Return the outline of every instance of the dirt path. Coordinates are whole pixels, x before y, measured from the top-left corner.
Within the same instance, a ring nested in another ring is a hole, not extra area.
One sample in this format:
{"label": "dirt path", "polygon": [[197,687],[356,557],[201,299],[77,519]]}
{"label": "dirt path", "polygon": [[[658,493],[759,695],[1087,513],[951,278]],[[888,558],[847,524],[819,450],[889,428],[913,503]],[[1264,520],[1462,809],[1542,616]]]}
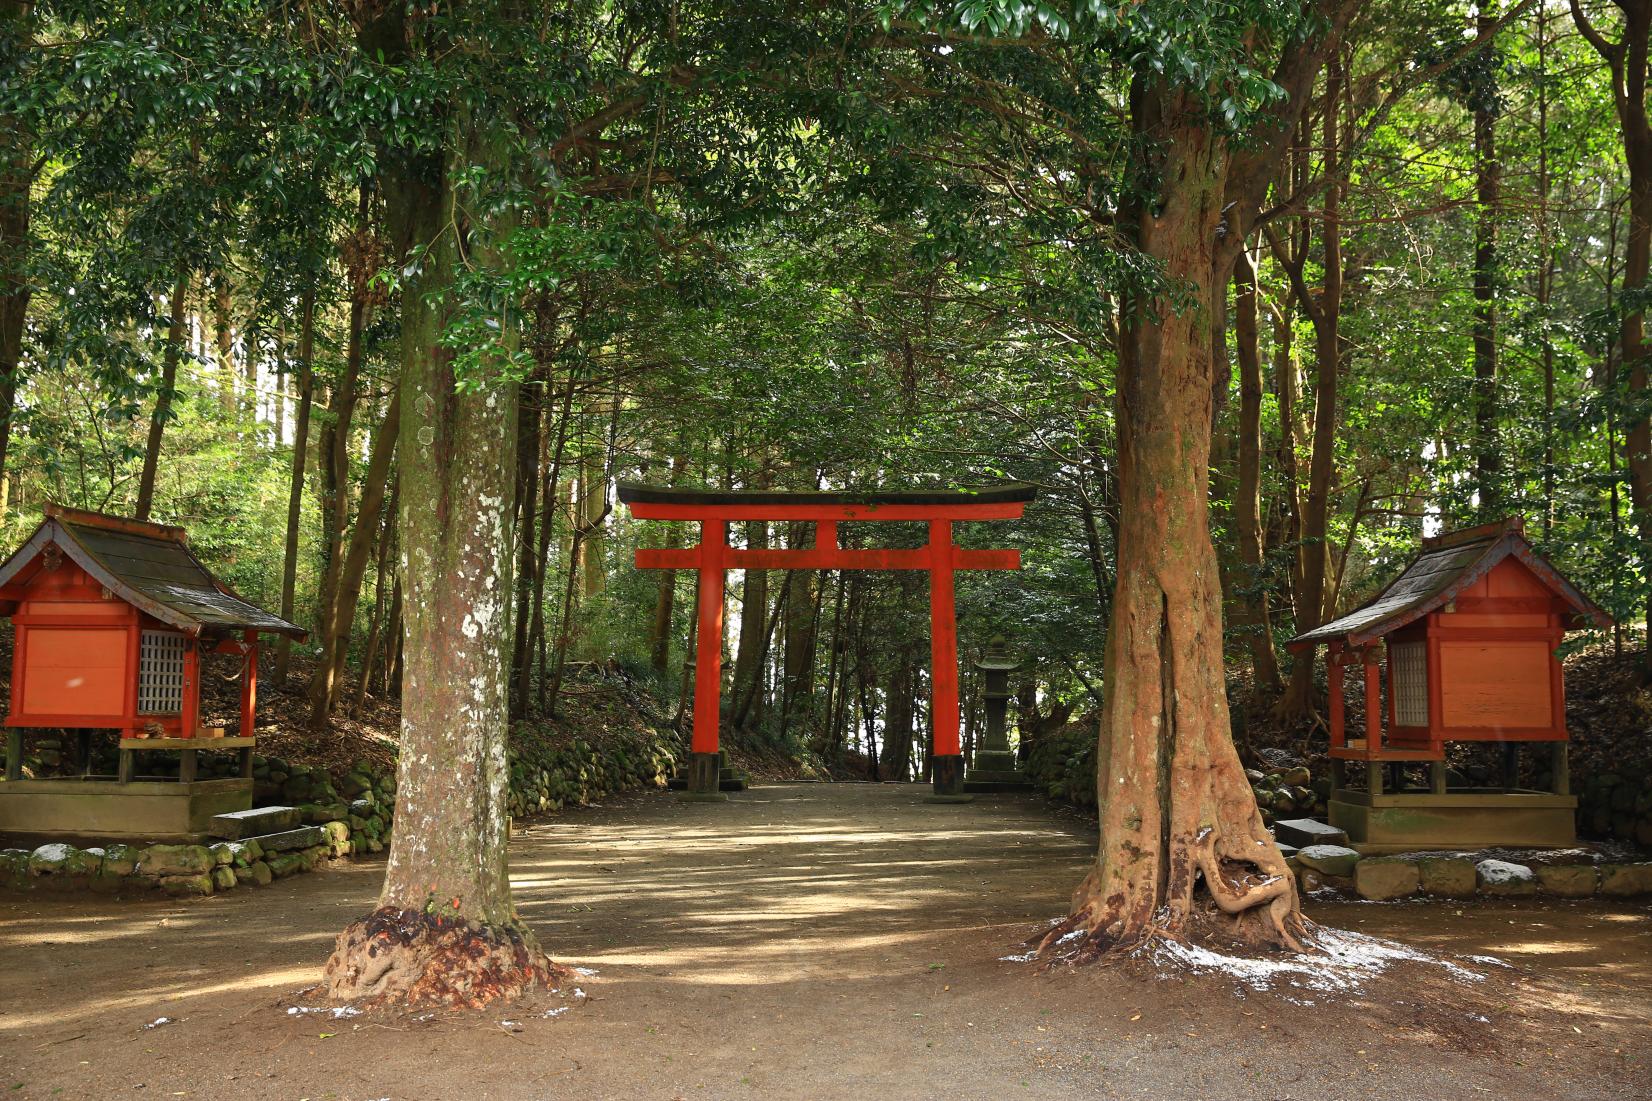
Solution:
{"label": "dirt path", "polygon": [[523,914],[560,961],[598,972],[532,1005],[474,1016],[332,1018],[286,1012],[315,979],[337,930],[372,903],[383,867],[372,862],[190,903],[32,897],[0,901],[0,1082],[13,1098],[203,1097],[421,1101],[572,1098],[997,1098],[1019,1096],[1129,1098],[1652,1098],[1652,908],[1644,904],[1329,905],[1311,911],[1319,921],[1466,955],[1495,954],[1514,966],[1470,963],[1484,979],[1454,977],[1436,965],[1401,964],[1353,992],[1253,991],[1220,974],[1151,979],[1140,965],[1045,973],[1004,959],[1036,925],[1060,913],[1095,844],[1089,827],[1029,799],[990,796],[965,807],[924,805],[921,787],[776,784],[719,805],[683,805],[663,795],[633,796],[528,826],[512,847],[517,894]]}

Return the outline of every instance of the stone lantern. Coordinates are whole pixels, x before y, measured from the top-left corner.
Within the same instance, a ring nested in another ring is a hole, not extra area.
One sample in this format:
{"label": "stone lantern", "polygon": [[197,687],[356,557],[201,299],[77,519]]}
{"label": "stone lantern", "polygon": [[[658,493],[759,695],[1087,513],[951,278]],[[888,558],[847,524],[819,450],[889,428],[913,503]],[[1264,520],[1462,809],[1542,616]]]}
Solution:
{"label": "stone lantern", "polygon": [[1010,692],[1008,684],[1010,672],[1019,668],[1022,663],[1009,653],[1006,640],[1000,635],[989,641],[987,651],[973,664],[985,677],[984,698],[986,717],[986,730],[973,755],[972,766],[965,775],[964,787],[967,792],[987,792],[1028,790],[1033,786],[1017,767],[1016,754],[1008,745],[1006,722]]}

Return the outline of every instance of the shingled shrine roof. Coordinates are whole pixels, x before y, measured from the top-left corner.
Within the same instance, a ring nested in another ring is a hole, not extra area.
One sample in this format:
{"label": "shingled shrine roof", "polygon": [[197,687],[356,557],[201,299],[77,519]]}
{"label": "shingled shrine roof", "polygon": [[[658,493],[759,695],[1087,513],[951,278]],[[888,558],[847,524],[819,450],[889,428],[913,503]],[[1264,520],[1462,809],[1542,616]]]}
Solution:
{"label": "shingled shrine roof", "polygon": [[[0,586],[5,586],[54,545],[115,595],[157,619],[195,635],[251,630],[304,639],[307,631],[242,599],[207,569],[190,551],[183,528],[115,517],[48,504],[44,521],[23,545],[0,566]],[[0,614],[14,614],[16,601],[0,601]]]}
{"label": "shingled shrine roof", "polygon": [[1351,647],[1369,643],[1443,606],[1509,556],[1518,559],[1559,598],[1568,604],[1573,612],[1568,628],[1610,626],[1610,617],[1566,580],[1524,537],[1522,519],[1512,518],[1423,540],[1423,548],[1400,575],[1366,604],[1342,617],[1290,640],[1286,645],[1294,649],[1337,640]]}

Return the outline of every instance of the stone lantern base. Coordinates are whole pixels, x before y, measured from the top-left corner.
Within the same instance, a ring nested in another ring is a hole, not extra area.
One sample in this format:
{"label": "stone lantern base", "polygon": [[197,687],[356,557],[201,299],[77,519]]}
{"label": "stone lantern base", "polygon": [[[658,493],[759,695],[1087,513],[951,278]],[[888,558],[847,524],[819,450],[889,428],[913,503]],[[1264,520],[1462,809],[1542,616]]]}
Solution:
{"label": "stone lantern base", "polygon": [[1018,767],[1015,752],[1007,750],[980,750],[975,753],[971,767],[965,774],[963,786],[965,792],[983,793],[1033,790],[1034,785]]}

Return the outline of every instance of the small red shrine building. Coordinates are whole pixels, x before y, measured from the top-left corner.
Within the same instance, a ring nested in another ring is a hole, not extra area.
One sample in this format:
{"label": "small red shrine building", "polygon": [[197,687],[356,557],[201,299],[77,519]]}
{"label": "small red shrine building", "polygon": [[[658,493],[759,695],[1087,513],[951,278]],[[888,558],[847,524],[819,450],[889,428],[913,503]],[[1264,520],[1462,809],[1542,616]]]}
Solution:
{"label": "small red shrine building", "polygon": [[[1360,608],[1288,642],[1293,651],[1327,645],[1332,793],[1328,805],[1330,821],[1369,848],[1414,848],[1496,844],[1565,844],[1573,841],[1575,800],[1569,790],[1563,668],[1556,651],[1567,630],[1610,626],[1610,618],[1538,554],[1524,536],[1520,517],[1426,538],[1420,552],[1397,578]],[[1445,746],[1452,742],[1497,742],[1504,747],[1502,784],[1494,788],[1448,789]],[[1551,746],[1552,792],[1525,791],[1518,787],[1519,748],[1528,742]],[[1350,733],[1344,717],[1344,679],[1349,666],[1362,669],[1364,689],[1363,729]],[[1427,789],[1405,790],[1404,767],[1417,762],[1430,766]],[[1345,786],[1346,761],[1365,764],[1365,791]]]}
{"label": "small red shrine building", "polygon": [[[194,556],[183,529],[50,505],[40,526],[0,567],[0,611],[15,624],[5,783],[0,791],[0,831],[187,834],[197,820],[250,806],[259,634],[272,632],[303,640],[306,631],[241,599]],[[98,784],[98,778],[24,780],[21,775],[22,733],[27,727],[78,730],[86,762],[91,731],[105,728],[119,733],[119,771],[112,784]],[[203,654],[229,654],[240,658],[240,730],[232,736],[200,724],[200,683]],[[136,753],[157,750],[180,750],[179,778],[164,794],[184,803],[165,807],[155,799],[87,802],[86,795],[154,795],[153,785],[136,776]],[[197,753],[203,749],[238,750],[242,779],[196,781]]]}

